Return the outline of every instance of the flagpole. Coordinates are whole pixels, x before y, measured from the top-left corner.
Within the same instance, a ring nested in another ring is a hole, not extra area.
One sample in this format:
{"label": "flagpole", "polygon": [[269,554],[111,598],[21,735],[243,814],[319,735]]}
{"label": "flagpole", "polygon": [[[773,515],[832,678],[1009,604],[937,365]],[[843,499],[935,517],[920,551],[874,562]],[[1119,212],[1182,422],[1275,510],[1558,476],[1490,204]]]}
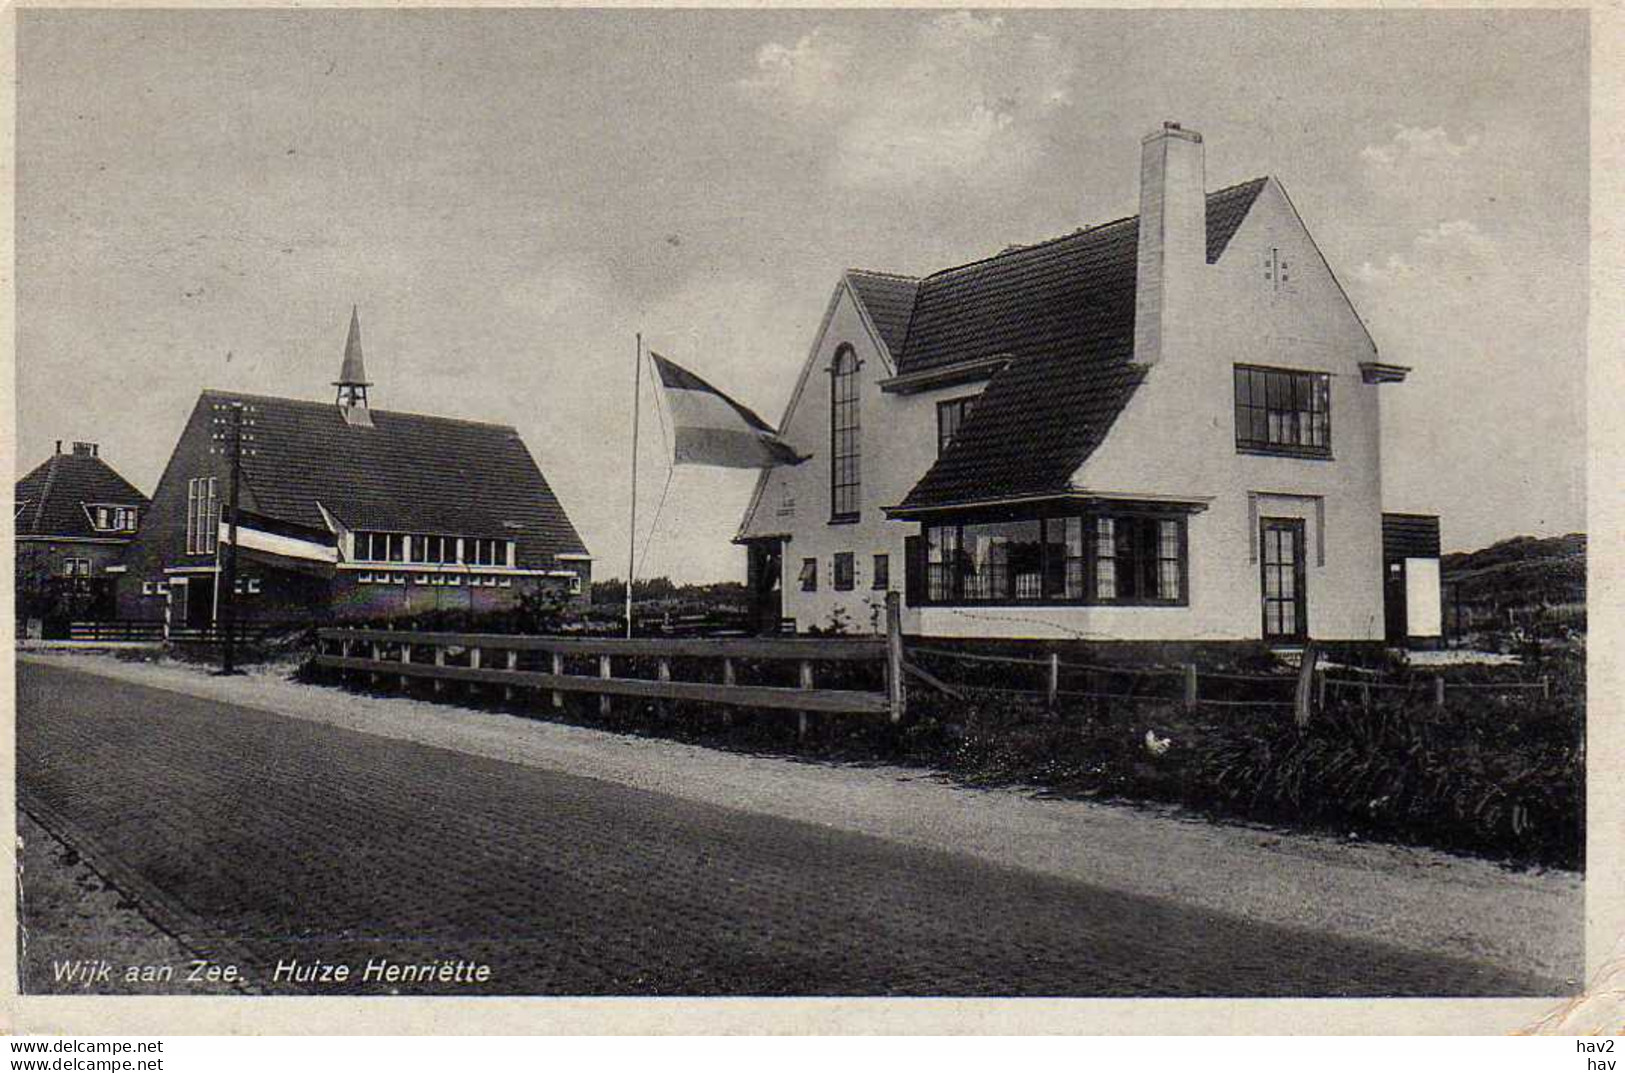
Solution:
{"label": "flagpole", "polygon": [[630,639],[633,634],[633,589],[636,551],[637,497],[637,479],[642,348],[640,331],[636,338],[636,354],[634,366],[634,418],[632,436],[631,467],[631,512],[629,530],[629,553],[625,597],[626,625],[626,636]]}

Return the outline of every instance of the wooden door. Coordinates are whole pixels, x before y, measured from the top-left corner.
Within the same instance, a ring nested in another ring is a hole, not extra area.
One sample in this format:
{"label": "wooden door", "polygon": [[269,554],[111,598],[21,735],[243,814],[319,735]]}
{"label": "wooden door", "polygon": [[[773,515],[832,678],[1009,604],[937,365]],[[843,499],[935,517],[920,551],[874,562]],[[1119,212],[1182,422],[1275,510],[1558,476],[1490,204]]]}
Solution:
{"label": "wooden door", "polygon": [[1263,636],[1266,641],[1300,643],[1307,639],[1307,601],[1304,557],[1305,545],[1305,522],[1301,519],[1263,518],[1261,522],[1261,579]]}

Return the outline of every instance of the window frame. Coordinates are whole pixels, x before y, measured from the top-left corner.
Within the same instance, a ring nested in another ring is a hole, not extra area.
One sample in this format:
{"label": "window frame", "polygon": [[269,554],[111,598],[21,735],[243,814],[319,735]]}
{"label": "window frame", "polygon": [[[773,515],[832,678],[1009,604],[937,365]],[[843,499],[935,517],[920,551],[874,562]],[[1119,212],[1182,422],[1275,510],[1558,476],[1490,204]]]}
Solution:
{"label": "window frame", "polygon": [[871,591],[890,591],[890,553],[874,553],[872,557],[872,570]]}
{"label": "window frame", "polygon": [[[1233,365],[1233,418],[1237,453],[1327,460],[1333,458],[1331,387],[1332,374],[1323,371],[1239,363]],[[1301,418],[1308,414],[1312,438],[1316,416],[1321,419],[1320,443],[1301,443]],[[1292,441],[1273,439],[1277,414],[1283,429],[1289,422],[1297,438]],[[1255,414],[1262,415],[1263,439],[1254,438]],[[1255,374],[1262,375],[1263,401],[1259,402],[1255,393]],[[1271,399],[1285,392],[1291,399],[1284,405],[1273,405]],[[1300,384],[1308,409],[1299,408]],[[1245,400],[1242,386],[1246,382]]]}
{"label": "window frame", "polygon": [[803,558],[801,569],[798,575],[799,592],[809,593],[818,591],[818,559],[814,557]]}
{"label": "window frame", "polygon": [[[939,401],[936,405],[937,425],[937,448],[936,457],[940,458],[951,443],[953,438],[971,414],[980,395],[972,394]],[[956,414],[953,429],[945,433],[945,416],[949,414]]]}
{"label": "window frame", "polygon": [[218,546],[218,530],[221,513],[221,505],[219,500],[217,478],[213,476],[189,478],[186,538],[186,554],[190,556],[215,554]]}
{"label": "window frame", "polygon": [[856,591],[856,560],[855,553],[848,551],[833,553],[832,566],[832,591],[845,592]]}
{"label": "window frame", "polygon": [[861,517],[862,462],[861,441],[861,386],[858,374],[862,366],[851,344],[842,344],[837,349],[830,366],[830,524],[850,524]]}
{"label": "window frame", "polygon": [[[922,524],[923,553],[919,560],[925,571],[920,590],[919,606],[1085,606],[1108,607],[1188,607],[1190,603],[1189,512],[1128,505],[1001,516],[968,516],[937,524]],[[1039,597],[1018,598],[1014,574],[1005,586],[1007,594],[982,598],[965,596],[966,527],[1002,523],[1011,525],[1037,522]],[[1144,596],[1145,581],[1161,588],[1165,570],[1177,571],[1175,596]],[[1110,559],[1118,586],[1111,597],[1100,596],[1101,560]],[[932,531],[950,531],[954,535],[941,554]],[[1166,525],[1173,525],[1174,555],[1166,555]],[[1110,532],[1112,555],[1102,555],[1101,534]],[[1123,549],[1137,546],[1150,557],[1127,558]],[[1135,580],[1134,591],[1123,591],[1127,580]],[[1080,596],[1065,595],[1075,582]],[[961,565],[958,570],[951,569],[950,556]]]}

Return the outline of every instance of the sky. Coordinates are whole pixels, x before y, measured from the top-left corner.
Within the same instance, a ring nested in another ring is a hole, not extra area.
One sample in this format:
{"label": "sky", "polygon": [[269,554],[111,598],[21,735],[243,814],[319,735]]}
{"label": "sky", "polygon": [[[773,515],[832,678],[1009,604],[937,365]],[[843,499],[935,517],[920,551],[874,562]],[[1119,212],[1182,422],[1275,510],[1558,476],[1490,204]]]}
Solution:
{"label": "sky", "polygon": [[[352,306],[359,306],[373,406],[515,424],[595,556],[598,578],[626,575],[634,334],[777,422],[843,268],[923,273],[1137,212],[1139,137],[1170,119],[1204,133],[1210,188],[1269,173],[1281,180],[1388,361],[1415,368],[1406,384],[1383,388],[1385,509],[1440,514],[1446,550],[1584,529],[1589,44],[1583,12],[670,11],[19,11],[16,460],[21,476],[63,440],[96,440],[106,460],[150,494],[199,391],[207,387],[328,400]],[[744,578],[744,553],[730,543],[753,486],[753,472],[669,466],[648,388],[640,466],[639,575],[694,581]]]}

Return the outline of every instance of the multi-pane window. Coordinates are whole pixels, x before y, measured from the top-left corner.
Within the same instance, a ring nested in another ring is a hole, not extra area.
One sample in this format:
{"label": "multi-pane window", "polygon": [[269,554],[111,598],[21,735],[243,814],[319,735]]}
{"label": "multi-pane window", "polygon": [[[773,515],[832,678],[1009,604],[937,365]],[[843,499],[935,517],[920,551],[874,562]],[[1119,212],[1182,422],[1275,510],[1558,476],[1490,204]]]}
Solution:
{"label": "multi-pane window", "polygon": [[464,543],[467,549],[468,561],[476,565],[491,565],[502,566],[507,565],[507,542],[492,538],[477,538]]}
{"label": "multi-pane window", "polygon": [[187,554],[196,555],[212,554],[216,551],[220,514],[220,502],[218,498],[217,481],[214,477],[192,478],[188,483],[188,503],[186,548]]}
{"label": "multi-pane window", "polygon": [[852,591],[855,586],[855,558],[853,553],[848,552],[835,553],[833,562],[834,570],[833,584],[836,591]]}
{"label": "multi-pane window", "polygon": [[1185,604],[1188,600],[1185,572],[1187,534],[1184,516],[1124,513],[1089,516],[1064,516],[930,527],[926,530],[926,598],[933,603],[1005,603],[1044,602],[1148,604]]}
{"label": "multi-pane window", "polygon": [[93,525],[98,531],[125,532],[134,532],[137,527],[137,510],[133,507],[98,505],[90,509]]}
{"label": "multi-pane window", "polygon": [[976,395],[945,401],[937,403],[937,450],[938,458],[942,455],[970,413],[976,401]]}
{"label": "multi-pane window", "polygon": [[805,558],[802,562],[799,578],[799,585],[802,592],[815,592],[818,588],[818,562],[816,558]]}
{"label": "multi-pane window", "polygon": [[452,565],[461,563],[484,566],[510,566],[511,542],[495,538],[459,538],[454,536],[357,531],[354,535],[354,557],[357,562],[406,563],[429,565]]}
{"label": "multi-pane window", "polygon": [[1236,445],[1242,449],[1299,455],[1322,456],[1330,454],[1330,394],[1328,374],[1236,365],[1234,371]]}
{"label": "multi-pane window", "polygon": [[831,370],[831,508],[832,519],[847,520],[858,517],[860,509],[861,469],[858,363],[856,355],[850,346],[843,346],[837,351]]}
{"label": "multi-pane window", "polygon": [[67,577],[89,577],[91,573],[91,564],[89,558],[65,558],[63,562],[63,575]]}
{"label": "multi-pane window", "polygon": [[889,554],[877,554],[873,556],[872,579],[872,589],[882,591],[889,590],[890,586],[889,567]]}

